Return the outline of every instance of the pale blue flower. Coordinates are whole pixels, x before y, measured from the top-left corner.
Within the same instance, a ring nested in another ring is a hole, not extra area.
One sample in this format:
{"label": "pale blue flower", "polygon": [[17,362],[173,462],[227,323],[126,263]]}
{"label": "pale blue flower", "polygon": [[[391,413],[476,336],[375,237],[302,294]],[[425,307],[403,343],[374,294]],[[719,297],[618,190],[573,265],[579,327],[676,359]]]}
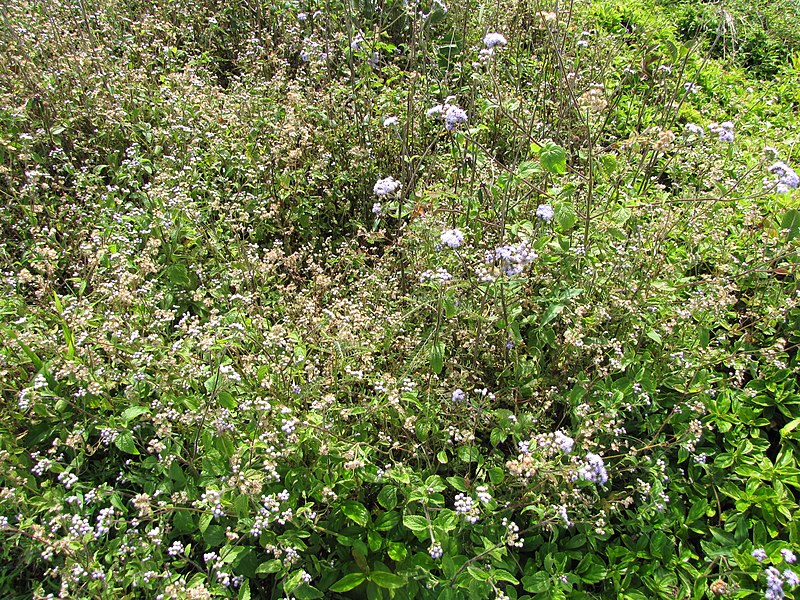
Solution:
{"label": "pale blue flower", "polygon": [[553,218],[555,213],[553,207],[548,204],[540,204],[537,208],[535,216],[546,222],[550,222]]}
{"label": "pale blue flower", "polygon": [[506,39],[502,34],[498,33],[488,33],[483,40],[484,45],[488,48],[493,48],[497,46],[504,46],[508,43]]}
{"label": "pale blue flower", "polygon": [[386,196],[396,191],[402,187],[401,183],[390,176],[386,178],[378,180],[374,186],[373,190],[376,196]]}
{"label": "pale blue flower", "polygon": [[450,229],[444,230],[441,234],[441,243],[451,248],[459,248],[463,244],[464,240],[464,234],[458,229]]}

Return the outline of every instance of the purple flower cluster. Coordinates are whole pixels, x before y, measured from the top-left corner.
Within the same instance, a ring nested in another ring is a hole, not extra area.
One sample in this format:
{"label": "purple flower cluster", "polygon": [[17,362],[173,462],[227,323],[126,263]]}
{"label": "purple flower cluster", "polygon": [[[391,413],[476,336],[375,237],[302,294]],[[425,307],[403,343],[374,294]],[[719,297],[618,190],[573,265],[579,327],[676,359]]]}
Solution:
{"label": "purple flower cluster", "polygon": [[790,167],[785,163],[780,160],[769,167],[769,172],[776,176],[777,181],[776,182],[775,191],[778,193],[788,193],[790,189],[797,189],[800,184],[800,176]]}
{"label": "purple flower cluster", "polygon": [[608,481],[608,476],[604,464],[603,458],[596,454],[590,452],[586,454],[585,462],[578,471],[578,477],[584,480],[593,482],[602,485]]}
{"label": "purple flower cluster", "polygon": [[461,124],[467,123],[468,119],[467,113],[456,105],[451,103],[456,98],[452,96],[447,98],[443,104],[438,104],[429,109],[425,114],[429,117],[439,116],[443,118],[445,122],[445,126],[448,131],[453,131]]}
{"label": "purple flower cluster", "polygon": [[500,246],[493,250],[487,251],[485,261],[488,265],[497,263],[504,274],[510,277],[517,275],[523,272],[525,268],[535,260],[537,256],[527,241],[523,241],[516,244]]}
{"label": "purple flower cluster", "polygon": [[456,228],[457,229],[450,229],[444,230],[441,234],[441,243],[451,248],[459,248],[463,244],[464,238],[464,234],[460,230]]}
{"label": "purple flower cluster", "polygon": [[536,217],[546,222],[550,222],[553,218],[555,214],[554,210],[552,206],[548,204],[540,204],[537,208],[536,213]]}
{"label": "purple flower cluster", "polygon": [[494,32],[495,33],[489,33],[484,37],[483,42],[486,47],[491,49],[497,46],[505,46],[507,42],[506,38],[502,34]]}
{"label": "purple flower cluster", "polygon": [[380,197],[393,193],[402,187],[401,183],[390,176],[386,178],[378,180],[375,184],[373,190],[375,194]]}

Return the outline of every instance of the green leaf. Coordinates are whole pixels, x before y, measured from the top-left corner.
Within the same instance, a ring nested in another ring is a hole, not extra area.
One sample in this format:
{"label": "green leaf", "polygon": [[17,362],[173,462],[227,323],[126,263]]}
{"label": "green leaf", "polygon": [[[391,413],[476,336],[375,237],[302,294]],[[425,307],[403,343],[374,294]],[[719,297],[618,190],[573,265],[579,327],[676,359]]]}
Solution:
{"label": "green leaf", "polygon": [[388,510],[392,510],[397,504],[397,489],[395,486],[387,485],[381,489],[377,499],[379,504]]}
{"label": "green leaf", "polygon": [[520,583],[512,574],[505,570],[501,569],[496,569],[491,573],[495,581],[504,581],[509,582],[515,585]]}
{"label": "green leaf", "polygon": [[617,159],[615,155],[611,154],[606,154],[601,157],[601,161],[603,166],[603,170],[608,177],[616,171],[617,167]]}
{"label": "green leaf", "polygon": [[490,579],[490,575],[484,570],[471,565],[466,568],[468,572],[476,581],[487,581]]}
{"label": "green leaf", "polygon": [[284,591],[287,595],[293,593],[301,584],[303,581],[304,570],[300,569],[290,573],[284,581],[283,586]]}
{"label": "green leaf", "polygon": [[660,335],[655,331],[651,329],[646,332],[647,337],[659,344],[663,344],[663,341]]}
{"label": "green leaf", "polygon": [[374,529],[377,531],[388,531],[395,527],[400,521],[400,516],[398,512],[392,511],[383,514],[378,517],[375,522]]}
{"label": "green leaf", "polygon": [[115,438],[114,443],[118,449],[128,454],[139,455],[140,453],[136,447],[132,434],[129,432],[122,432]]}
{"label": "green leaf", "polygon": [[392,560],[399,562],[405,559],[407,555],[407,549],[405,544],[397,542],[388,543],[387,554]]}
{"label": "green leaf", "polygon": [[176,533],[186,533],[194,531],[194,524],[192,514],[187,510],[176,510],[173,517],[173,523]]}
{"label": "green leaf", "polygon": [[406,583],[406,579],[390,572],[382,571],[373,571],[369,576],[369,580],[376,584],[378,586],[387,589],[397,589],[403,587]]}
{"label": "green leaf", "polygon": [[428,530],[428,522],[426,518],[421,516],[415,515],[405,515],[403,518],[403,525],[409,529],[415,532],[426,531]]}
{"label": "green leaf", "polygon": [[239,589],[238,596],[238,600],[250,600],[251,598],[249,579],[244,579]]}
{"label": "green leaf", "polygon": [[126,425],[131,421],[137,417],[143,414],[150,413],[150,409],[146,407],[142,406],[132,406],[123,411],[121,416],[123,420]]}
{"label": "green leaf", "polygon": [[537,573],[523,577],[522,580],[523,589],[527,592],[534,593],[545,593],[550,587],[550,576],[544,570]]}
{"label": "green leaf", "polygon": [[370,519],[368,511],[364,505],[356,501],[349,500],[343,502],[341,506],[342,512],[350,519],[359,525],[366,526]]}
{"label": "green leaf", "polygon": [[217,398],[220,405],[224,408],[231,409],[235,409],[238,405],[236,401],[232,395],[227,392],[223,391],[218,394]]}
{"label": "green leaf", "polygon": [[343,593],[352,590],[360,585],[366,578],[363,573],[358,572],[356,573],[351,573],[343,577],[327,589],[332,592]]}
{"label": "green leaf", "polygon": [[174,264],[167,268],[166,273],[171,282],[182,287],[187,288],[191,287],[191,281],[187,267],[182,264]]}
{"label": "green leaf", "polygon": [[546,325],[553,321],[563,310],[565,307],[565,305],[558,303],[553,303],[547,309],[542,316],[541,323],[542,326]]}
{"label": "green leaf", "polygon": [[452,487],[458,491],[465,493],[469,492],[463,477],[453,476],[446,478],[446,480]]}
{"label": "green leaf", "polygon": [[541,149],[539,155],[542,166],[548,171],[555,174],[566,174],[566,153],[564,149],[551,141],[547,141]]}
{"label": "green leaf", "polygon": [[270,574],[279,572],[282,568],[282,562],[278,559],[272,559],[267,561],[260,564],[256,570],[256,574]]}
{"label": "green leaf", "polygon": [[443,368],[445,347],[443,342],[438,341],[431,347],[430,363],[431,369],[436,375],[440,374]]}
{"label": "green leaf", "polygon": [[308,584],[302,584],[292,592],[293,597],[297,600],[312,600],[322,598],[323,594],[316,588]]}
{"label": "green leaf", "polygon": [[203,534],[203,538],[208,546],[215,547],[219,546],[226,540],[225,530],[222,526],[216,525],[210,525]]}

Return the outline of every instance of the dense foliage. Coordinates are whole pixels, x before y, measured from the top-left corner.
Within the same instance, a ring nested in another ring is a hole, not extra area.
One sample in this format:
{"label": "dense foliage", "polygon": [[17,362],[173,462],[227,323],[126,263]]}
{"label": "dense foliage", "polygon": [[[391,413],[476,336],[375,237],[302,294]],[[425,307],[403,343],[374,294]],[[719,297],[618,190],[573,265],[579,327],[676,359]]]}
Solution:
{"label": "dense foliage", "polygon": [[466,2],[455,7],[438,0],[268,3],[264,1],[8,0],[0,10],[0,335],[0,595],[5,598],[475,598],[782,598],[795,588],[798,494],[800,291],[798,286],[800,25],[788,2],[717,4],[644,0]]}

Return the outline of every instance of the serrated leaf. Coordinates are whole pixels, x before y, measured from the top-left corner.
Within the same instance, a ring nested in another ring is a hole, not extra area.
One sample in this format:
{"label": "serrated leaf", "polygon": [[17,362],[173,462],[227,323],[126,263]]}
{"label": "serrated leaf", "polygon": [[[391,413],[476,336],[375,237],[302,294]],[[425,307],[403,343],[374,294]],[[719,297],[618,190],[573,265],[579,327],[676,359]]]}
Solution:
{"label": "serrated leaf", "polygon": [[426,518],[421,516],[415,515],[405,515],[403,518],[403,525],[412,531],[416,532],[427,531],[428,529],[428,522]]}
{"label": "serrated leaf", "polygon": [[223,391],[218,394],[217,398],[220,405],[224,408],[231,409],[235,409],[238,405],[236,401],[232,395],[227,392]]}
{"label": "serrated leaf", "polygon": [[495,581],[504,581],[509,582],[515,585],[520,583],[512,574],[505,570],[501,569],[496,569],[492,572],[492,576]]}
{"label": "serrated leaf", "polygon": [[461,492],[466,493],[469,491],[467,487],[463,477],[452,476],[445,479],[452,487]]}
{"label": "serrated leaf", "polygon": [[397,488],[394,486],[386,485],[381,489],[377,499],[379,504],[388,510],[392,510],[397,504]]}
{"label": "serrated leaf", "polygon": [[360,573],[351,573],[343,577],[327,589],[330,591],[340,593],[350,591],[357,587],[366,580],[365,574],[358,572]]}
{"label": "serrated leaf", "polygon": [[117,448],[123,452],[134,455],[139,455],[140,453],[136,447],[132,434],[129,432],[122,432],[115,438],[114,443]]}
{"label": "serrated leaf", "polygon": [[343,502],[341,506],[342,512],[350,519],[359,525],[366,526],[369,521],[369,513],[365,506],[359,502],[350,500]]}
{"label": "serrated leaf", "polygon": [[291,594],[300,586],[303,581],[303,577],[305,573],[303,570],[300,569],[295,571],[288,575],[283,584],[283,589],[286,594]]}
{"label": "serrated leaf", "polygon": [[187,267],[182,264],[174,264],[167,268],[166,273],[171,282],[182,287],[187,288],[191,286],[191,281]]}
{"label": "serrated leaf", "polygon": [[372,571],[369,576],[369,580],[371,581],[381,588],[390,589],[398,589],[406,585],[406,579],[397,575],[396,574],[384,571]]}
{"label": "serrated leaf", "polygon": [[256,574],[270,574],[279,572],[282,568],[282,562],[278,559],[272,559],[262,563],[258,566],[256,570]]}
{"label": "serrated leaf", "polygon": [[542,147],[539,153],[540,161],[543,167],[549,172],[562,175],[566,173],[566,154],[565,150],[553,142],[548,140]]}
{"label": "serrated leaf", "polygon": [[544,570],[537,573],[523,577],[522,580],[523,589],[528,592],[533,593],[542,593],[547,591],[550,586],[550,577]]}
{"label": "serrated leaf", "polygon": [[407,557],[408,552],[405,544],[397,542],[388,543],[387,554],[392,560],[399,562],[403,560]]}
{"label": "serrated leaf", "polygon": [[143,414],[149,413],[150,409],[146,407],[142,406],[132,406],[123,411],[121,416],[123,420],[126,425],[137,417]]}
{"label": "serrated leaf", "polygon": [[474,566],[470,564],[467,568],[468,573],[477,581],[487,581],[490,579],[490,575],[484,570]]}

